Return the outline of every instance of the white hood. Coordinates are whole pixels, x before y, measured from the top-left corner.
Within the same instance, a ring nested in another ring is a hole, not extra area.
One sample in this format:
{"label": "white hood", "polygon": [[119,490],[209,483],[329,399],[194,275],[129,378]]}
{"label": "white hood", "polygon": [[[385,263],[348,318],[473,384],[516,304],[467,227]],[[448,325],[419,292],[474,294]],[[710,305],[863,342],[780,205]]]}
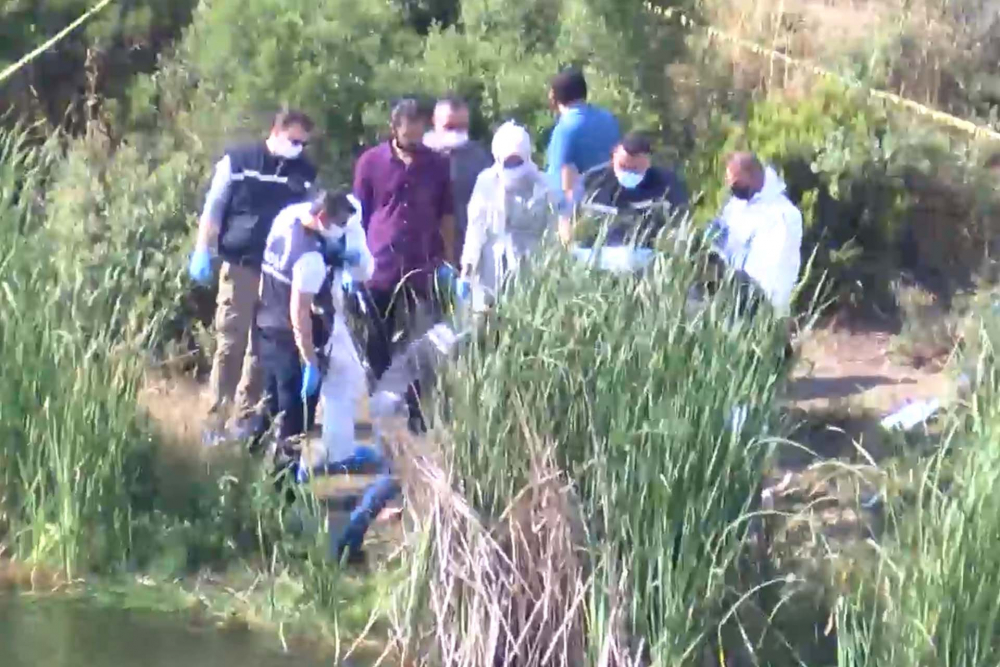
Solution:
{"label": "white hood", "polygon": [[786,184],[773,168],[769,166],[765,168],[765,178],[761,191],[757,193],[751,201],[757,200],[766,201],[785,196],[786,188]]}
{"label": "white hood", "polygon": [[802,217],[799,211],[785,195],[786,185],[772,167],[766,167],[763,188],[749,200],[731,198],[722,211],[721,221],[726,230],[726,239],[723,251],[727,261],[735,269],[742,269],[762,288],[777,311],[783,314],[788,312],[801,264]]}

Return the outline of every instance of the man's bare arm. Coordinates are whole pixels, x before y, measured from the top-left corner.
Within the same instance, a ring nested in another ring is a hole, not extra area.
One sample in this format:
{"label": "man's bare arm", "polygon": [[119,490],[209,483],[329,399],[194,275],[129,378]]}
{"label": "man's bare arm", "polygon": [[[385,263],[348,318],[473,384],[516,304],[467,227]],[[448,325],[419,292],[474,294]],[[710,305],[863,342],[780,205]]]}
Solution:
{"label": "man's bare arm", "polygon": [[564,199],[564,208],[560,215],[558,228],[559,236],[565,245],[572,241],[573,229],[573,217],[575,205],[575,189],[579,173],[575,166],[571,164],[564,164],[560,169],[561,181],[561,187]]}
{"label": "man's bare arm", "polygon": [[458,264],[459,258],[454,256],[455,250],[456,228],[456,219],[454,215],[449,214],[442,217],[441,222],[441,235],[445,250],[445,257],[448,262],[454,265]]}

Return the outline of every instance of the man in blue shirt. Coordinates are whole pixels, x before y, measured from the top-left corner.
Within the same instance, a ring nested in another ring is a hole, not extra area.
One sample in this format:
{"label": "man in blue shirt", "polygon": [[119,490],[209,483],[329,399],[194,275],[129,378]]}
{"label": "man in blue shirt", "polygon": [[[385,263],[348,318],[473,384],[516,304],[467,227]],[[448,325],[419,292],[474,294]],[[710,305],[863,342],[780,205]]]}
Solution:
{"label": "man in blue shirt", "polygon": [[583,73],[576,69],[568,69],[561,72],[552,79],[549,92],[550,104],[558,111],[560,118],[552,133],[547,150],[547,176],[553,191],[559,195],[559,236],[566,244],[572,239],[572,212],[574,204],[581,200],[583,191],[581,174],[606,161],[620,139],[619,123],[609,110],[586,104],[588,89]]}

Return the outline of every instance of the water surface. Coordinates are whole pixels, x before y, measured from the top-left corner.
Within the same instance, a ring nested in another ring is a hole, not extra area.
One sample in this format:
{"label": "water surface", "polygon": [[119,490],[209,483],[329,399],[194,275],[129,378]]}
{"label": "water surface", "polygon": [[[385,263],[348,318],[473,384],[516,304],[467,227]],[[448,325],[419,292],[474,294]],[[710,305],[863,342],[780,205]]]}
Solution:
{"label": "water surface", "polygon": [[316,667],[333,664],[315,657],[283,653],[275,635],[259,635],[247,630],[227,630],[196,623],[187,615],[110,608],[76,600],[27,598],[0,594],[0,667],[205,667]]}

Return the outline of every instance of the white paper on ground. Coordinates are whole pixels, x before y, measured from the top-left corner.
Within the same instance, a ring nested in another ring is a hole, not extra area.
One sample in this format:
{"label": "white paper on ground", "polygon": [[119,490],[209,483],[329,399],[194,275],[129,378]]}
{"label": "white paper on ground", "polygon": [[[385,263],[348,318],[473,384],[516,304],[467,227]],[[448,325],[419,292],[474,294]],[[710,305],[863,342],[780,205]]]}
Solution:
{"label": "white paper on ground", "polygon": [[881,426],[886,429],[898,428],[908,430],[924,422],[936,413],[941,407],[938,399],[930,399],[911,403],[885,417],[881,422]]}

